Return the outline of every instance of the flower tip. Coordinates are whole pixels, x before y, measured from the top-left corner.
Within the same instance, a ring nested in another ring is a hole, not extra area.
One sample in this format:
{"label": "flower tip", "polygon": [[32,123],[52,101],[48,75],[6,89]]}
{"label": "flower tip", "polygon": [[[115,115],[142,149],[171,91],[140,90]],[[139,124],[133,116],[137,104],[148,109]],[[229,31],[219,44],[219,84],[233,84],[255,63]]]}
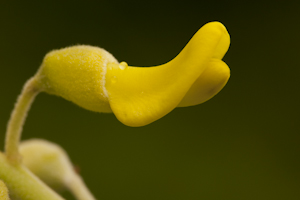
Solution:
{"label": "flower tip", "polygon": [[221,32],[226,33],[227,33],[227,29],[221,22],[217,21],[211,21],[213,22],[209,22],[205,24],[202,28],[204,28],[206,26],[215,27],[215,28],[220,30]]}

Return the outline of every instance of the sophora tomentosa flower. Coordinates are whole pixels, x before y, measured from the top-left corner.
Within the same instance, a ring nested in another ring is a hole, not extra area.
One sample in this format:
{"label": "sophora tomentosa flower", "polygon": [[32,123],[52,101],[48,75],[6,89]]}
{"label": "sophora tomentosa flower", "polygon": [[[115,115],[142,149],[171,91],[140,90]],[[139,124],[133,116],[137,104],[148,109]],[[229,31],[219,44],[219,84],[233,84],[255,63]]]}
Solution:
{"label": "sophora tomentosa flower", "polygon": [[225,27],[220,22],[212,22],[202,26],[180,53],[172,60],[167,63],[153,67],[137,67],[129,66],[124,62],[119,63],[110,53],[101,48],[84,45],[74,46],[53,51],[47,54],[44,59],[40,69],[34,78],[42,91],[60,96],[84,108],[92,111],[109,113],[113,112],[118,119],[127,126],[141,126],[146,125],[162,117],[177,107],[182,107],[200,104],[211,98],[223,88],[229,79],[230,71],[228,67],[222,60],[229,47],[230,41],[229,35]]}

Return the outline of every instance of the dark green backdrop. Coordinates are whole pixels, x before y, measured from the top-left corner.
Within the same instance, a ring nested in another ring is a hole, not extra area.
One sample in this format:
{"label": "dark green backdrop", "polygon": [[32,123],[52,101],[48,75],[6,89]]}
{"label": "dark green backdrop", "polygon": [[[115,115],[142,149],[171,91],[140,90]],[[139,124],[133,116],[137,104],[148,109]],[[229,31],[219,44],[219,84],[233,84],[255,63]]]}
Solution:
{"label": "dark green backdrop", "polygon": [[[177,109],[158,121],[141,128],[132,128],[124,126],[111,114],[97,114],[82,109],[58,97],[42,94],[38,96],[29,114],[22,138],[44,138],[62,145],[68,152],[74,164],[79,166],[84,180],[98,199],[113,200],[243,200],[300,200],[300,167],[299,88],[300,4],[289,1],[253,1],[249,3],[245,1],[180,1],[112,1],[31,1],[0,3],[0,116],[1,142],[2,147],[7,122],[15,100],[21,89],[24,82],[36,72],[45,54],[50,50],[76,44],[88,44],[102,47],[108,50],[120,61],[125,61],[134,66],[151,66],[164,63],[175,57],[198,29],[207,22],[217,20],[222,22],[227,28],[231,36],[231,47],[224,59],[231,69],[231,77],[227,85],[215,98],[199,106]],[[73,199],[69,194],[64,193],[68,199]]]}

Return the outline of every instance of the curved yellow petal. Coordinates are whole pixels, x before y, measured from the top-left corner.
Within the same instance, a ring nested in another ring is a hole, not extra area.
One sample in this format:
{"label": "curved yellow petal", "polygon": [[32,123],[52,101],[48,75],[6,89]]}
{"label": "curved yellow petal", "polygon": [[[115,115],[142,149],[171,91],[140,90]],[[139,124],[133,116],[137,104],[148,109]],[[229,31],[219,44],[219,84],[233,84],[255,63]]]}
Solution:
{"label": "curved yellow petal", "polygon": [[145,67],[127,67],[126,64],[108,64],[106,78],[106,88],[108,93],[111,109],[119,120],[126,125],[131,126],[141,126],[146,125],[164,116],[176,107],[196,80],[208,66],[207,64],[213,56],[220,56],[220,53],[215,55],[215,51],[219,43],[224,35],[228,34],[225,27],[220,22],[212,22],[203,26],[193,37],[180,54],[171,61],[160,66],[144,68]]}
{"label": "curved yellow petal", "polygon": [[207,68],[200,77],[196,80],[180,103],[179,103],[178,107],[183,107],[197,105],[202,103],[210,99],[214,96],[224,87],[228,80],[230,76],[230,70],[226,64],[219,59],[222,59],[228,50],[230,43],[230,37],[227,31],[226,34],[223,34],[218,45],[215,50],[213,58],[208,64]]}
{"label": "curved yellow petal", "polygon": [[218,93],[226,84],[230,76],[230,70],[228,66],[222,60],[216,59],[211,59],[206,69],[201,75],[194,83],[181,101],[178,106],[179,107],[183,107],[197,105],[202,103],[210,99]]}

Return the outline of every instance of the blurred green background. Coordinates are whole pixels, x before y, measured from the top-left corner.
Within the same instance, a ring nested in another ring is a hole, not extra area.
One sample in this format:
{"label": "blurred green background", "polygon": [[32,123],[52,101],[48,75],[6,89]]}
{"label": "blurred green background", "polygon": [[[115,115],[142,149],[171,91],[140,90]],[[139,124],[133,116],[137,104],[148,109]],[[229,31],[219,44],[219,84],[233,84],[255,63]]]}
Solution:
{"label": "blurred green background", "polygon": [[[201,105],[187,108],[178,108],[163,118],[145,127],[133,128],[124,126],[111,114],[91,113],[60,98],[44,94],[38,96],[27,119],[22,138],[44,138],[62,145],[68,152],[74,164],[80,168],[85,181],[97,199],[121,200],[200,200],[268,200],[300,200],[300,169],[299,87],[300,64],[299,60],[300,32],[300,5],[299,1],[200,1],[185,0],[180,2],[170,1],[88,1],[0,1],[0,68],[0,104],[1,147],[3,144],[6,124],[15,101],[25,81],[36,72],[45,54],[50,50],[77,44],[88,44],[105,48],[120,61],[125,61],[134,66],[151,66],[164,63],[175,57],[198,29],[207,22],[218,20],[226,26],[231,36],[231,47],[224,59],[231,69],[231,77],[227,85],[216,97]],[[69,193],[63,193],[66,198],[73,199]]]}

